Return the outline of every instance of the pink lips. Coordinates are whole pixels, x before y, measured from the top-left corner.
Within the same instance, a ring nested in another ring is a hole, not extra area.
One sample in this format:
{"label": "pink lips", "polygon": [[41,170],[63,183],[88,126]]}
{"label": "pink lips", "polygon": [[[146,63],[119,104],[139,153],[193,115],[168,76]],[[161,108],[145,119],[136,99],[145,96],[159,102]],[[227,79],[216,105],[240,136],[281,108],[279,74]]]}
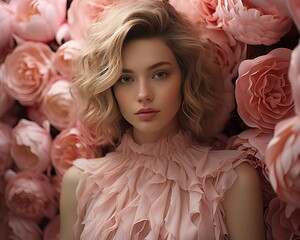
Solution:
{"label": "pink lips", "polygon": [[140,120],[149,121],[155,118],[155,117],[159,112],[160,111],[150,108],[144,108],[142,109],[141,109],[137,112],[135,114]]}

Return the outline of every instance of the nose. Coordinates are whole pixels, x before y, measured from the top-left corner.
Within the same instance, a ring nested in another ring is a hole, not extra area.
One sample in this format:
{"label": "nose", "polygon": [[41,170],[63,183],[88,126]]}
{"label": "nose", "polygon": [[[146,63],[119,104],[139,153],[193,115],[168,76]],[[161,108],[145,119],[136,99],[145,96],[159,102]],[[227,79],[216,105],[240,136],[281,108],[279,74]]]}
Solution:
{"label": "nose", "polygon": [[141,103],[144,102],[148,102],[153,100],[153,91],[149,82],[145,81],[139,81],[137,95],[137,101]]}

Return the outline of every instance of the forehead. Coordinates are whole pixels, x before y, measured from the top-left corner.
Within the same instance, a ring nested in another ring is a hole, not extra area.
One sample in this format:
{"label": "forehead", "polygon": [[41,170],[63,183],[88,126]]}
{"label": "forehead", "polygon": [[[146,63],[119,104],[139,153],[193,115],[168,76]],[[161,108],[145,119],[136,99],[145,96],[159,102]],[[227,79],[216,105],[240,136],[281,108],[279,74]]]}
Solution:
{"label": "forehead", "polygon": [[169,48],[162,38],[151,38],[149,39],[142,39],[132,40],[125,44],[122,51],[122,61],[124,68],[131,68],[144,67],[149,66],[157,62],[162,61],[166,61],[172,64],[177,64],[175,56],[171,49]]}

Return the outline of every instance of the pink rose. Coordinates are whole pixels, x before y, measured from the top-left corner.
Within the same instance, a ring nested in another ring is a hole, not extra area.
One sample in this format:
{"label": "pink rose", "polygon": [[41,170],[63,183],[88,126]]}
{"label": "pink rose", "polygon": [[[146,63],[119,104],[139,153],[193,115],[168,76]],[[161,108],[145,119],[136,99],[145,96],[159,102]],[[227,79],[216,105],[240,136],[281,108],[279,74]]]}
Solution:
{"label": "pink rose", "polygon": [[235,136],[230,137],[227,144],[227,149],[231,149],[243,151],[247,152],[247,158],[249,162],[258,172],[260,176],[262,189],[264,206],[268,206],[271,199],[276,195],[270,183],[269,178],[269,173],[265,161],[265,154],[267,146],[272,137],[272,134],[266,134],[257,129],[248,129]]}
{"label": "pink rose", "polygon": [[86,32],[89,26],[97,20],[101,15],[104,10],[109,8],[111,5],[121,1],[122,0],[73,0],[67,13],[71,39],[76,39],[78,40],[86,38]]}
{"label": "pink rose", "polygon": [[268,46],[273,44],[279,42],[281,37],[285,35],[290,30],[292,21],[290,17],[286,16],[271,14],[263,12],[263,10],[259,8],[254,8],[248,7],[245,1],[239,0],[219,0],[218,5],[216,8],[216,12],[220,19],[220,22],[222,22],[222,28],[226,31],[234,36],[238,40],[247,44],[258,45],[262,44]]}
{"label": "pink rose", "polygon": [[56,72],[52,62],[54,55],[54,53],[48,45],[41,43],[28,41],[16,47],[12,53],[7,56],[3,64],[3,73],[2,82],[8,94],[15,99],[19,101],[22,105],[27,106],[33,105],[40,102],[42,98],[42,91],[45,87],[51,76],[57,73]]}
{"label": "pink rose", "polygon": [[59,73],[66,79],[70,79],[71,75],[71,69],[73,61],[76,56],[76,55],[80,50],[83,44],[82,42],[75,40],[70,40],[59,46],[55,54],[54,61],[54,65]]}
{"label": "pink rose", "polygon": [[15,101],[12,97],[10,97],[4,89],[3,85],[0,79],[0,106],[1,104],[0,113],[0,117],[3,117],[6,112],[14,105]]}
{"label": "pink rose", "polygon": [[6,217],[6,223],[5,225],[7,237],[6,239],[22,240],[26,239],[35,240],[41,240],[42,238],[42,232],[37,223],[30,219],[23,217],[11,215]]}
{"label": "pink rose", "polygon": [[218,16],[215,16],[215,10],[217,3],[217,1],[213,0],[206,1],[194,0],[169,0],[169,3],[178,11],[186,17],[192,22],[197,25],[197,24],[201,24],[200,25],[204,22],[208,28],[216,28],[218,24],[217,22],[218,20]]}
{"label": "pink rose", "polygon": [[44,98],[42,104],[42,108],[47,118],[50,122],[56,129],[61,130],[65,129],[70,123],[74,116],[75,109],[74,108],[74,99],[71,94],[70,89],[70,82],[58,76],[57,80],[53,81],[52,84],[47,87],[44,92]]}
{"label": "pink rose", "polygon": [[0,4],[0,26],[1,32],[0,45],[0,49],[7,47],[8,45],[12,44],[13,38],[12,39],[13,27],[13,22],[12,17],[13,19],[13,13],[8,4],[4,2],[1,1]]}
{"label": "pink rose", "polygon": [[288,72],[291,53],[291,49],[281,48],[277,48],[266,54],[250,60],[244,60],[239,67],[239,75],[236,84],[235,95],[238,108],[238,112],[243,121],[250,127],[258,128],[263,132],[268,133],[272,133],[276,124],[280,121],[294,115],[294,103],[291,91],[291,86],[288,77]]}
{"label": "pink rose", "polygon": [[300,62],[300,44],[298,44],[298,45],[292,52],[289,70],[288,69],[288,74],[289,80],[291,84],[293,96],[295,104],[295,111],[299,116],[300,114],[300,94],[299,96],[300,90],[300,68],[299,70]]}
{"label": "pink rose", "polygon": [[266,213],[266,220],[265,220],[267,227],[267,239],[278,240],[285,240],[283,239],[295,240],[300,239],[300,209],[295,209],[291,210],[289,206],[285,203],[281,201],[277,196],[271,200],[269,207]]}
{"label": "pink rose", "polygon": [[49,133],[49,126],[42,127],[35,122],[24,119],[21,119],[18,124],[14,127],[12,131],[12,135],[11,154],[15,162],[19,169],[24,170],[30,170],[36,172],[42,172],[46,170],[50,165],[50,151],[52,139]]}
{"label": "pink rose", "polygon": [[57,135],[53,141],[51,148],[51,161],[53,166],[58,174],[63,175],[66,170],[72,165],[74,160],[78,158],[86,158],[88,159],[96,157],[96,150],[94,146],[90,144],[86,134],[83,129],[77,124],[67,128],[63,130]]}
{"label": "pink rose", "polygon": [[5,187],[5,195],[4,195],[6,204],[10,211],[19,216],[33,219],[38,221],[45,217],[52,219],[55,215],[57,210],[53,197],[54,193],[49,180],[45,175],[41,173],[37,173],[30,171],[26,170],[20,171],[16,173],[11,170],[7,170],[5,174],[5,179],[7,183]]}
{"label": "pink rose", "polygon": [[300,186],[299,182],[300,178],[300,116],[295,116],[295,117],[287,119],[277,124],[275,129],[274,136],[268,145],[266,155],[266,163],[269,170],[269,175],[270,181],[275,191],[282,200],[295,206],[300,208]]}
{"label": "pink rose", "polygon": [[55,39],[56,33],[60,27],[66,20],[66,14],[67,0],[49,0],[45,1],[41,0],[11,0],[9,4],[14,10],[14,33],[19,37],[27,41],[49,42]]}
{"label": "pink rose", "polygon": [[0,178],[1,178],[6,170],[6,169],[10,168],[13,162],[12,158],[10,154],[11,140],[11,127],[8,125],[1,122],[0,123]]}
{"label": "pink rose", "polygon": [[46,226],[43,233],[43,239],[46,240],[59,240],[60,238],[60,219],[59,215],[58,215],[54,217]]}
{"label": "pink rose", "polygon": [[299,32],[300,30],[300,4],[299,0],[285,0],[286,3],[289,11],[298,29]]}

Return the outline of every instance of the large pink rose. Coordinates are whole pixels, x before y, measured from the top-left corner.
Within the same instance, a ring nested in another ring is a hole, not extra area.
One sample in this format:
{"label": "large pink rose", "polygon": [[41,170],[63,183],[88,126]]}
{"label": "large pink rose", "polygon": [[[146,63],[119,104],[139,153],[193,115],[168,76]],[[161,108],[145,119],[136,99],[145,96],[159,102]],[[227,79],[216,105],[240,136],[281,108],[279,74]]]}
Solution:
{"label": "large pink rose", "polygon": [[45,89],[44,94],[44,98],[42,103],[42,107],[45,114],[47,118],[50,122],[56,129],[61,130],[67,128],[74,116],[75,109],[74,108],[74,99],[71,94],[70,89],[70,81],[64,79],[60,77]]}
{"label": "large pink rose", "polygon": [[266,155],[266,162],[269,172],[270,181],[274,189],[278,195],[282,200],[295,206],[300,208],[300,116],[295,116],[295,117],[287,119],[277,124],[275,129],[274,136],[268,145]]}
{"label": "large pink rose", "polygon": [[19,101],[22,105],[27,106],[33,105],[41,101],[42,97],[42,91],[47,84],[51,76],[55,75],[56,73],[53,63],[54,52],[50,48],[48,45],[41,43],[27,41],[16,47],[12,53],[7,56],[3,64],[3,75],[1,80],[8,94],[15,99]]}
{"label": "large pink rose", "polygon": [[11,142],[11,127],[8,125],[1,122],[0,123],[0,178],[1,178],[6,170],[6,169],[10,168],[13,162],[10,152]]}
{"label": "large pink rose", "polygon": [[70,40],[59,46],[55,54],[54,61],[54,65],[59,73],[66,79],[70,79],[71,75],[72,67],[73,62],[76,56],[82,47],[83,43],[82,41],[74,40]]}
{"label": "large pink rose", "polygon": [[7,238],[2,238],[4,239],[25,240],[23,239],[37,240],[41,240],[42,238],[42,232],[40,228],[37,224],[37,223],[32,220],[25,217],[23,217],[12,215],[10,215],[6,217],[5,222],[5,227]]}
{"label": "large pink rose", "polygon": [[48,42],[52,41],[55,37],[57,32],[60,27],[66,20],[66,14],[67,0],[46,0],[48,1],[40,0],[10,0],[9,4],[14,10],[14,33],[19,37],[27,41],[31,41]]}
{"label": "large pink rose", "polygon": [[15,162],[19,169],[24,170],[30,170],[36,172],[42,172],[46,170],[50,165],[50,151],[52,140],[51,136],[49,132],[49,126],[42,127],[35,122],[24,119],[21,119],[18,124],[14,127],[12,131],[12,135],[11,154]]}
{"label": "large pink rose", "polygon": [[300,42],[298,45],[292,52],[289,70],[288,73],[289,80],[291,84],[292,88],[293,96],[295,104],[295,110],[298,115],[300,115],[300,70]]}
{"label": "large pink rose", "polygon": [[285,0],[286,3],[288,7],[288,9],[298,29],[299,32],[300,30],[300,4],[299,0]]}
{"label": "large pink rose", "polygon": [[68,21],[70,30],[70,35],[72,39],[85,39],[88,27],[97,20],[97,18],[101,17],[102,12],[106,9],[112,6],[111,5],[122,1],[120,0],[73,0],[67,13],[68,17]]}
{"label": "large pink rose", "polygon": [[247,44],[258,45],[262,44],[268,46],[280,41],[280,38],[286,34],[290,30],[292,21],[291,18],[292,17],[273,14],[266,13],[260,8],[252,8],[247,6],[246,1],[240,0],[219,0],[218,5],[216,8],[216,12],[219,17],[222,24],[222,28],[226,31],[230,33],[238,40]]}
{"label": "large pink rose", "polygon": [[247,157],[250,163],[258,172],[260,176],[263,196],[264,206],[268,206],[269,202],[276,195],[270,183],[268,170],[265,161],[265,154],[267,146],[272,137],[272,134],[266,134],[257,129],[249,129],[244,131],[237,135],[230,137],[227,144],[227,149],[241,150],[247,152]]}
{"label": "large pink rose", "polygon": [[236,84],[235,95],[238,108],[238,112],[243,121],[250,127],[258,128],[263,132],[268,133],[272,133],[276,124],[280,121],[294,115],[294,103],[291,91],[291,86],[288,77],[288,72],[291,53],[291,49],[281,48],[277,48],[266,54],[250,60],[244,60],[239,67],[239,75]]}
{"label": "large pink rose", "polygon": [[283,239],[292,240],[300,240],[300,209],[295,209],[291,210],[289,205],[283,202],[277,197],[272,199],[269,205],[269,207],[266,213],[266,220],[265,220],[267,228],[267,239],[278,240],[285,240]]}
{"label": "large pink rose", "polygon": [[53,166],[58,174],[63,175],[68,168],[73,165],[73,161],[79,158],[86,158],[88,159],[96,157],[96,150],[94,146],[90,144],[85,133],[83,128],[76,124],[67,128],[63,130],[57,135],[53,141],[51,148],[51,161]]}
{"label": "large pink rose", "polygon": [[60,240],[60,219],[59,215],[57,215],[48,223],[44,229],[43,235],[43,239],[46,240]]}
{"label": "large pink rose", "polygon": [[21,217],[25,217],[33,219],[38,221],[45,217],[49,218],[53,218],[57,212],[56,205],[53,198],[54,194],[49,179],[43,174],[34,172],[27,170],[20,171],[16,173],[11,170],[7,170],[5,174],[5,178],[7,183],[5,187],[5,200],[6,204],[10,211]]}

